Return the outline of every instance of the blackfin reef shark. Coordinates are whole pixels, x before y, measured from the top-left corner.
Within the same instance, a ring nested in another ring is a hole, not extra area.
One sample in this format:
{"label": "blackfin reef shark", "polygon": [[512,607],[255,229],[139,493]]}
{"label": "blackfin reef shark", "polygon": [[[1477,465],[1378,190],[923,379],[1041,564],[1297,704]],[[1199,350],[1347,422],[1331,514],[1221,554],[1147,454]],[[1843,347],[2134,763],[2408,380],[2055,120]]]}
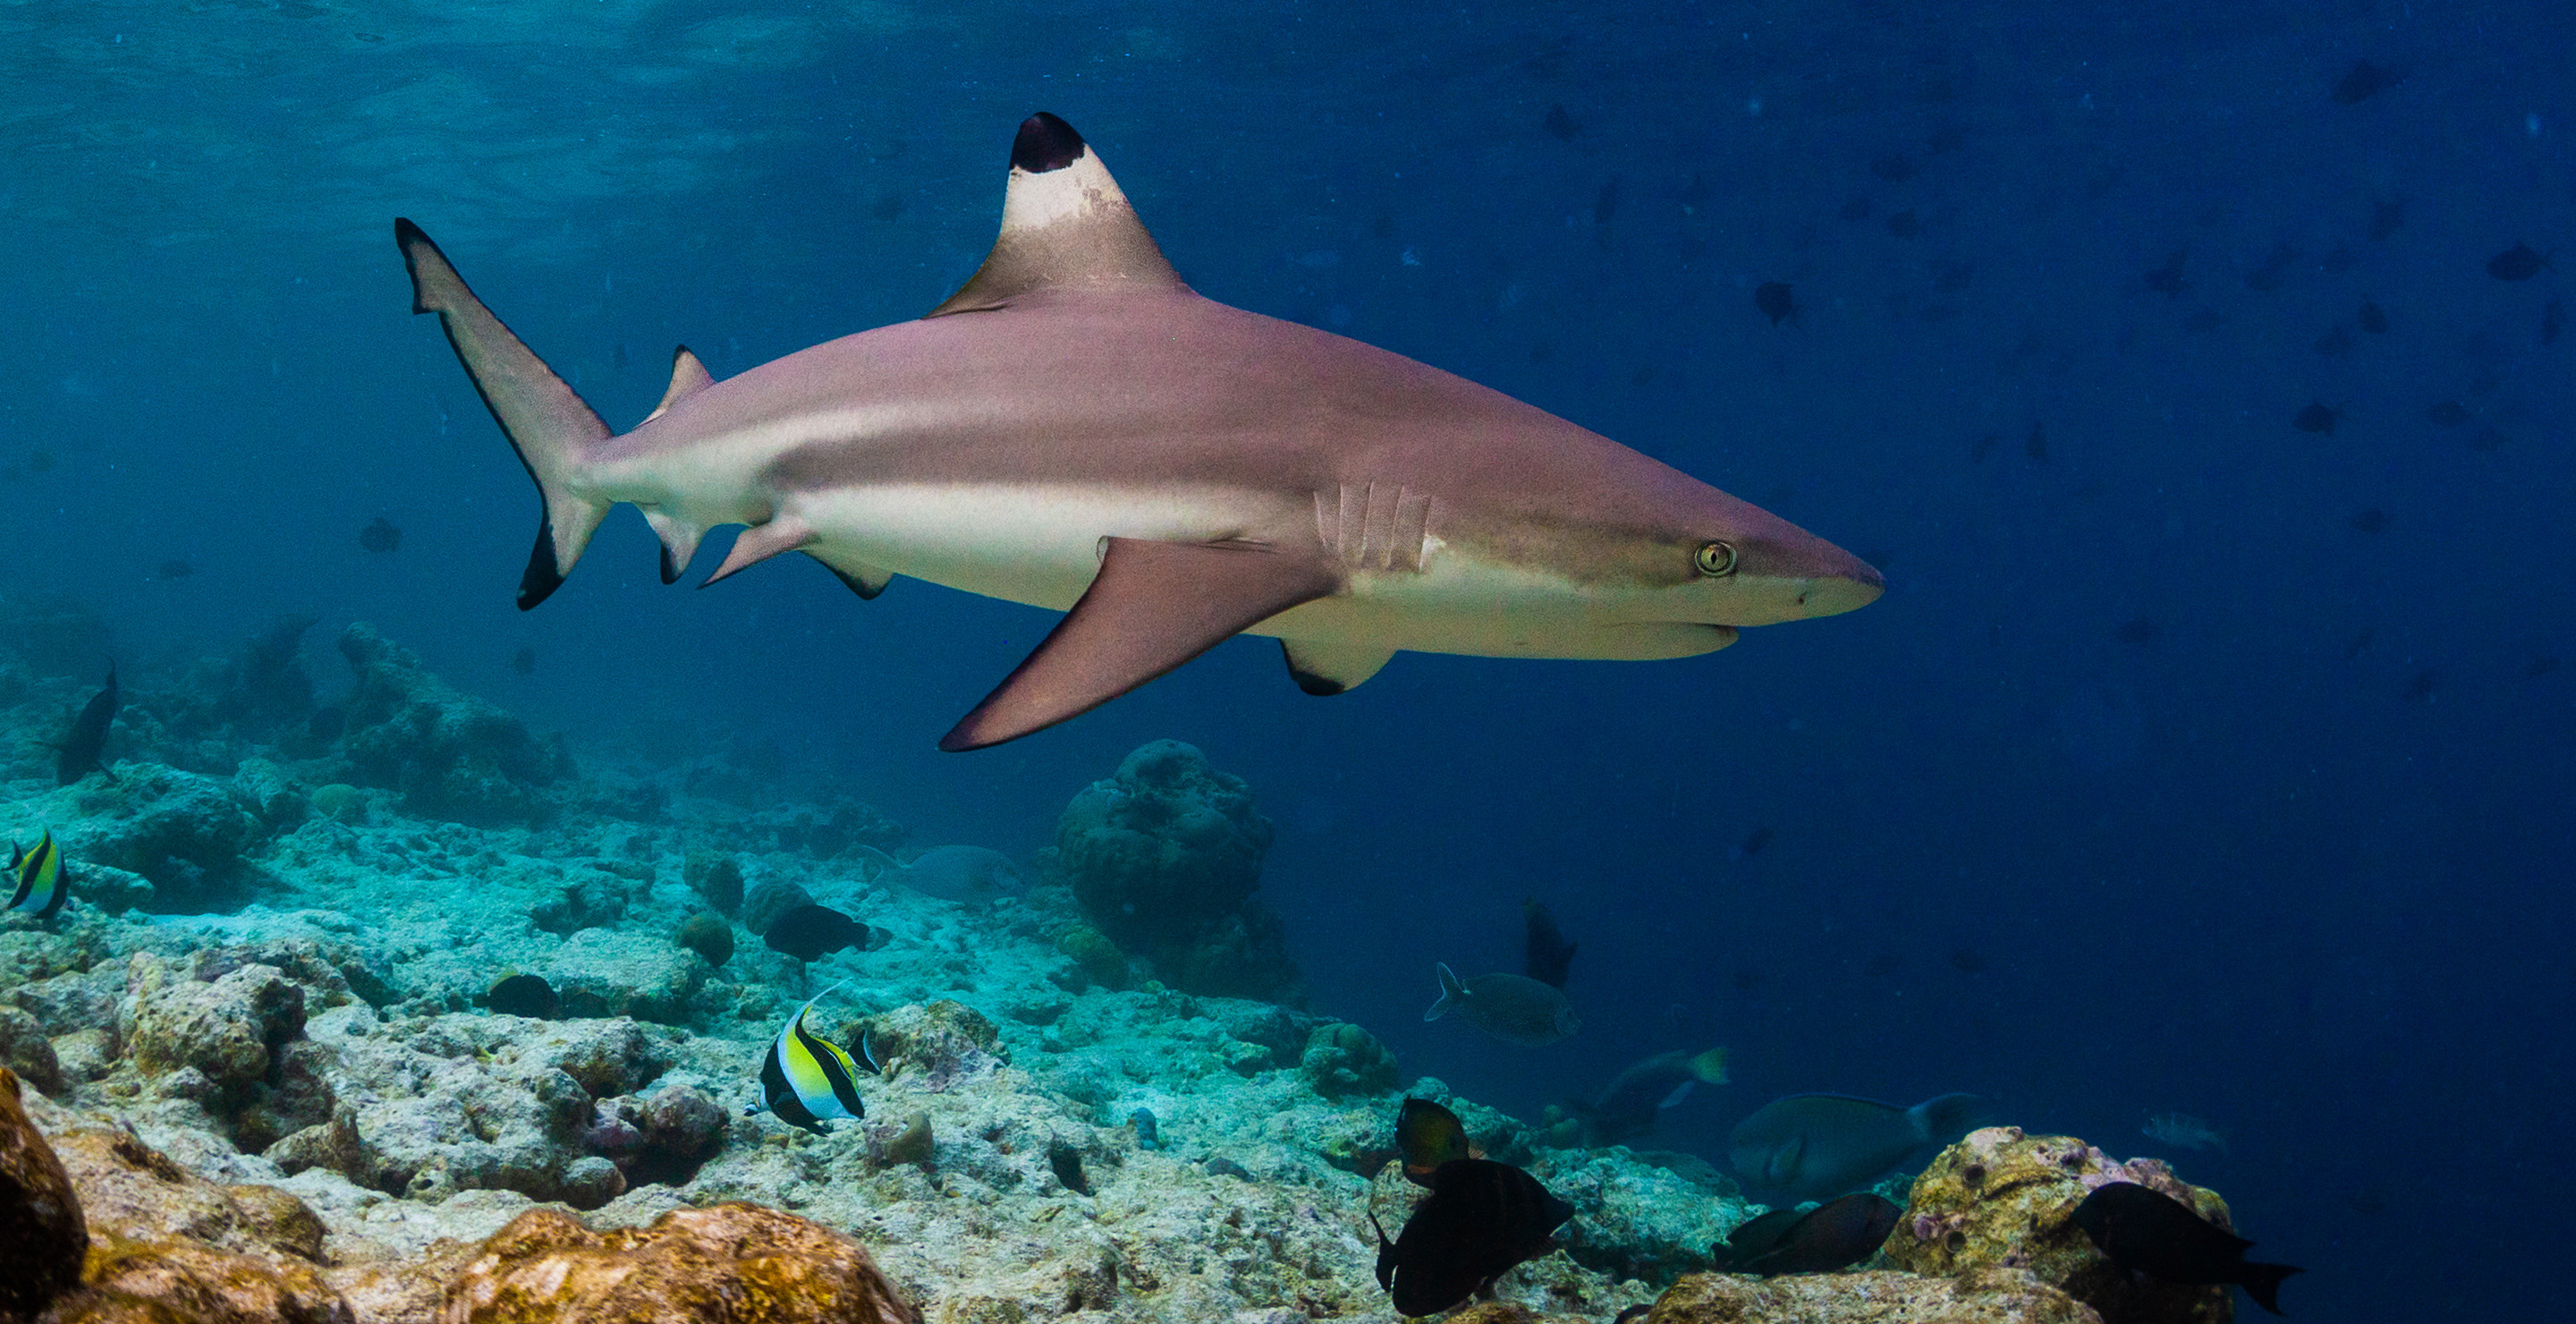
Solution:
{"label": "blackfin reef shark", "polygon": [[615,505],[637,505],[660,540],[663,582],[675,582],[709,529],[745,525],[705,584],[790,550],[814,557],[867,599],[898,574],[1067,614],[1025,661],[939,741],[948,751],[988,747],[1064,721],[1169,671],[1238,632],[1278,637],[1294,681],[1309,694],[1335,694],[1369,679],[1399,650],[1507,657],[1641,660],[1686,657],[1727,647],[1743,627],[1849,612],[1881,596],[1882,575],[1843,549],[1656,460],[1489,388],[1364,343],[1209,301],[1182,283],[1097,155],[1065,120],[1041,112],[1022,123],[1012,150],[998,240],[977,273],[926,317],[817,344],[720,382],[683,346],[661,404],[634,430],[619,435],[480,302],[428,235],[407,218],[395,223],[419,313],[438,313],[449,341],[543,496],[543,518],[517,594],[523,610],[553,594]]}

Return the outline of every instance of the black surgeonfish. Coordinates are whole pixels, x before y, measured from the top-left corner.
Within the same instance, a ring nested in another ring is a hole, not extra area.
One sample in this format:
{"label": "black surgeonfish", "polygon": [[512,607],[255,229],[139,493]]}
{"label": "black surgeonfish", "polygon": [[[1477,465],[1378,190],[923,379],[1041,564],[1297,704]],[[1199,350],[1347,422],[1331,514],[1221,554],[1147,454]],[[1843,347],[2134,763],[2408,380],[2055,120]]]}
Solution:
{"label": "black surgeonfish", "polygon": [[1562,990],[1566,985],[1571,963],[1579,944],[1568,940],[1556,924],[1548,908],[1534,898],[1525,898],[1525,975]]}
{"label": "black surgeonfish", "polygon": [[1409,1316],[1434,1315],[1455,1307],[1517,1265],[1547,1251],[1553,1231],[1573,1215],[1573,1208],[1520,1168],[1493,1160],[1458,1159],[1442,1164],[1425,1183],[1433,1193],[1418,1205],[1395,1240],[1390,1243],[1379,1225],[1378,1281],[1390,1292],[1397,1313]]}
{"label": "black surgeonfish", "polygon": [[1405,1176],[1417,1184],[1428,1186],[1431,1174],[1450,1161],[1472,1157],[1462,1122],[1450,1109],[1429,1100],[1408,1096],[1401,1106],[1396,1133]]}
{"label": "black surgeonfish", "polygon": [[1880,1248],[1894,1228],[1902,1207],[1872,1192],[1844,1195],[1803,1214],[1776,1209],[1738,1228],[1723,1246],[1713,1248],[1712,1256],[1725,1271],[1766,1276],[1787,1274],[1834,1272],[1866,1259]]}
{"label": "black surgeonfish", "polygon": [[769,924],[763,936],[765,946],[808,963],[830,953],[854,947],[867,951],[883,946],[890,935],[883,930],[875,929],[841,912],[809,903],[782,912]]}
{"label": "black surgeonfish", "polygon": [[74,720],[65,736],[57,744],[57,785],[71,785],[93,771],[108,772],[101,761],[105,741],[120,704],[119,691],[115,668],[111,661],[102,691],[91,697]]}
{"label": "black surgeonfish", "polygon": [[8,904],[0,909],[10,913],[32,914],[41,919],[49,919],[60,911],[67,897],[67,885],[62,872],[59,848],[47,828],[32,849],[14,846],[8,872],[14,888]]}
{"label": "black surgeonfish", "polygon": [[2071,1219],[2117,1267],[2164,1281],[2190,1285],[2237,1284],[2268,1312],[2278,1315],[2277,1292],[2284,1278],[2305,1270],[2287,1265],[2246,1261],[2243,1253],[2255,1243],[2208,1222],[2190,1206],[2160,1192],[2132,1183],[2112,1183],[2097,1188],[2074,1209]]}
{"label": "black surgeonfish", "polygon": [[826,1133],[821,1123],[826,1118],[863,1119],[864,1109],[856,1087],[856,1078],[863,1070],[874,1075],[877,1069],[864,1050],[857,1060],[839,1046],[808,1032],[803,1021],[812,1006],[844,985],[836,984],[802,1005],[772,1043],[760,1071],[764,1104],[781,1119],[819,1135]]}

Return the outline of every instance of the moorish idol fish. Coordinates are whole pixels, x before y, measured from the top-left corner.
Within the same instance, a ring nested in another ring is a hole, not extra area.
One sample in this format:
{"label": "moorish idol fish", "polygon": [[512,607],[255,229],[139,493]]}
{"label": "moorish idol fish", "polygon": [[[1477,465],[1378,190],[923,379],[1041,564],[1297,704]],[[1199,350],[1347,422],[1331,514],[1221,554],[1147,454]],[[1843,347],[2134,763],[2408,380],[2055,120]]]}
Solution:
{"label": "moorish idol fish", "polygon": [[59,849],[47,828],[32,849],[18,847],[13,843],[9,874],[14,889],[5,910],[11,913],[30,913],[42,918],[50,918],[62,909],[67,892],[61,870]]}
{"label": "moorish idol fish", "polygon": [[781,1119],[818,1134],[826,1134],[821,1122],[827,1118],[861,1119],[865,1112],[854,1081],[859,1073],[877,1074],[878,1068],[868,1057],[864,1044],[857,1060],[837,1045],[808,1032],[803,1021],[813,1005],[844,985],[836,984],[803,1005],[775,1039],[760,1070],[765,1105]]}

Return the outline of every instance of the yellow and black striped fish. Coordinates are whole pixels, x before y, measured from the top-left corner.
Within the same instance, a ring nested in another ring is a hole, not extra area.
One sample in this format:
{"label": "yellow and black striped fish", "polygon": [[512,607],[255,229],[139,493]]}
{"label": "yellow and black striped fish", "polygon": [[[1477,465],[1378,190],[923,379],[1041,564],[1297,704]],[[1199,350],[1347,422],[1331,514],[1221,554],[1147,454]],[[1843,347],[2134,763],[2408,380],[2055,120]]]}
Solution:
{"label": "yellow and black striped fish", "polygon": [[12,913],[27,913],[49,919],[61,910],[67,894],[58,847],[47,828],[33,848],[19,848],[13,842],[9,876],[14,889],[8,904],[0,909]]}
{"label": "yellow and black striped fish", "polygon": [[765,1104],[782,1120],[821,1135],[823,1118],[863,1118],[864,1108],[856,1088],[856,1076],[863,1070],[875,1075],[875,1064],[867,1061],[863,1044],[861,1058],[856,1060],[839,1046],[808,1032],[803,1021],[813,1005],[843,985],[836,984],[802,1006],[774,1041],[760,1070]]}

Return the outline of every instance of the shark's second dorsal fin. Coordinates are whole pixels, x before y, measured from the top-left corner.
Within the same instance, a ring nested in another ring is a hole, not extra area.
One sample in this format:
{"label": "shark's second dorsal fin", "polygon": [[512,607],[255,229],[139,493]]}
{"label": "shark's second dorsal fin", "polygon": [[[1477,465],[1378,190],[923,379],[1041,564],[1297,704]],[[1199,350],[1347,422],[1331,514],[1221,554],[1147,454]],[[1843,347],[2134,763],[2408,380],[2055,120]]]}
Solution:
{"label": "shark's second dorsal fin", "polygon": [[999,238],[984,263],[966,284],[927,316],[1001,309],[1022,296],[1042,291],[1064,289],[1100,292],[1173,291],[1185,288],[1098,157],[1069,123],[1041,111],[1022,123],[1013,147]]}
{"label": "shark's second dorsal fin", "polygon": [[683,345],[674,349],[672,378],[659,404],[643,421],[649,423],[667,413],[675,404],[712,384],[712,377],[701,361]]}

